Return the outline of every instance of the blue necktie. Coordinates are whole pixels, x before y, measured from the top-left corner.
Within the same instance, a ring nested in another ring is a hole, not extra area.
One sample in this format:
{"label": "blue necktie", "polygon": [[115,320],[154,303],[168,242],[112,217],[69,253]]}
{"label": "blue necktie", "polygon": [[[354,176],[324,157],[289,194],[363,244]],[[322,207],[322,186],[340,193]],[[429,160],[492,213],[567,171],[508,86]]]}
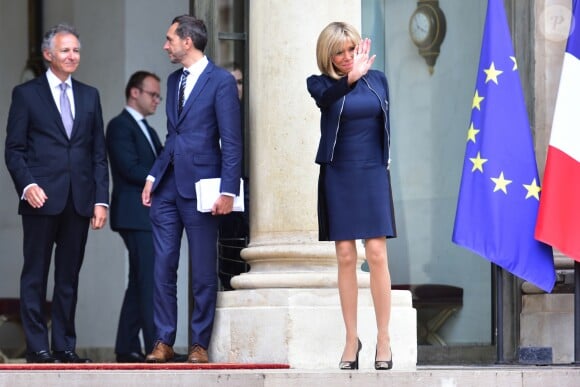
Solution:
{"label": "blue necktie", "polygon": [[187,76],[189,75],[189,71],[186,69],[184,69],[181,76],[180,83],[179,93],[178,104],[178,114],[181,114],[185,101],[185,91]]}
{"label": "blue necktie", "polygon": [[61,90],[60,101],[60,106],[62,121],[69,139],[71,136],[73,125],[73,119],[72,112],[69,99],[67,95],[66,90],[68,86],[66,83],[62,83],[59,85]]}

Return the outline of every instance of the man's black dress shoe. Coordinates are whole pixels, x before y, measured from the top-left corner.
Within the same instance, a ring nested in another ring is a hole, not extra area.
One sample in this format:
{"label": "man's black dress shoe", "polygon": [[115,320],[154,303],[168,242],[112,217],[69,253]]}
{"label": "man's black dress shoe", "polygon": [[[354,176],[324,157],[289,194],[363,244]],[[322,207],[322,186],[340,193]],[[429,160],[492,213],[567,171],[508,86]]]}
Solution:
{"label": "man's black dress shoe", "polygon": [[133,352],[129,353],[118,353],[116,356],[116,361],[119,363],[138,363],[145,362],[145,357],[146,356],[141,353],[137,352]]}
{"label": "man's black dress shoe", "polygon": [[53,351],[53,357],[59,361],[63,363],[91,363],[92,361],[91,359],[78,357],[80,356],[73,351],[67,350],[63,351]]}
{"label": "man's black dress shoe", "polygon": [[45,350],[40,350],[42,351],[27,353],[26,356],[26,362],[29,363],[57,363],[60,361],[51,355],[49,351]]}

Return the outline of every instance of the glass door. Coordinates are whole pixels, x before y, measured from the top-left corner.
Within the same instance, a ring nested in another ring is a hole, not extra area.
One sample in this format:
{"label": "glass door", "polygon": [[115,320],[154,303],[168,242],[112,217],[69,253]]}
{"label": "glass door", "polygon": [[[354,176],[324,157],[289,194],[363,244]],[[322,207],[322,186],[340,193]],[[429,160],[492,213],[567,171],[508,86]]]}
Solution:
{"label": "glass door", "polygon": [[410,19],[419,4],[406,0],[363,0],[362,5],[362,33],[373,40],[372,52],[378,55],[373,68],[385,71],[390,85],[391,149],[391,169],[398,237],[388,241],[388,252],[393,288],[411,290],[418,317],[418,364],[489,363],[495,360],[492,333],[493,327],[491,266],[488,261],[454,244],[451,240],[465,148],[466,134],[468,129],[486,6],[486,0],[465,2],[439,1],[449,26],[434,67],[430,69],[414,44],[410,32]]}

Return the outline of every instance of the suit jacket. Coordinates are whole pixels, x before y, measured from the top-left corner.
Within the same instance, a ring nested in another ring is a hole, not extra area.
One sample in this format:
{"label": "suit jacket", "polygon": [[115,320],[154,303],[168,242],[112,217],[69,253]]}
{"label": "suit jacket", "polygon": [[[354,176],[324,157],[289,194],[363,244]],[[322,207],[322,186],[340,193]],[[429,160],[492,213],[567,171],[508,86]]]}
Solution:
{"label": "suit jacket", "polygon": [[[110,121],[107,126],[106,139],[113,183],[113,187],[110,214],[110,225],[113,230],[151,230],[148,207],[142,206],[141,193],[148,174],[156,158],[149,142],[142,131],[139,125],[127,110],[123,109],[121,113]],[[157,154],[162,151],[162,145],[156,132],[150,128],[149,133]]]}
{"label": "suit jacket", "polygon": [[8,119],[5,153],[6,164],[14,183],[19,199],[27,185],[37,183],[45,192],[48,198],[44,206],[38,209],[32,208],[25,200],[20,200],[19,214],[29,214],[56,215],[64,209],[70,188],[75,209],[82,216],[93,217],[95,203],[109,204],[109,180],[105,141],[100,101],[97,89],[72,79],[75,108],[75,118],[70,140],[67,136],[60,114],[49,88],[47,77],[43,74],[35,79],[17,86],[13,89],[12,98]]}
{"label": "suit jacket", "polygon": [[[334,149],[340,125],[342,111],[346,95],[353,90],[348,84],[346,76],[336,80],[326,75],[313,75],[307,78],[307,88],[312,97],[321,111],[321,118],[320,122],[321,136],[315,161],[319,164],[326,164],[332,161],[334,154]],[[376,70],[370,70],[357,82],[364,82],[377,97],[381,105],[383,112],[383,118],[385,133],[383,147],[383,165],[389,165],[390,135],[389,108],[389,91],[387,79],[383,72]]]}
{"label": "suit jacket", "polygon": [[180,196],[190,199],[195,198],[195,182],[203,178],[221,177],[221,191],[239,195],[239,189],[242,165],[242,145],[240,111],[240,105],[237,95],[237,87],[234,77],[226,70],[216,66],[210,61],[198,79],[180,115],[178,115],[178,88],[182,69],[171,73],[168,79],[166,104],[167,126],[168,131],[164,149],[149,172],[155,179],[152,189],[153,193],[159,184],[170,163],[173,163],[177,189]]}

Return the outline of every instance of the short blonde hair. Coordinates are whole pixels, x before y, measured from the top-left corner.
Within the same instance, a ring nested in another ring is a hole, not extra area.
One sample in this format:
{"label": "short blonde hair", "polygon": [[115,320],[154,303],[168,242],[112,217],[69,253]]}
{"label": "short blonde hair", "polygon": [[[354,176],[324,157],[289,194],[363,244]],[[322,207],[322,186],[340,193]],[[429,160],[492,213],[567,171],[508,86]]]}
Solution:
{"label": "short blonde hair", "polygon": [[346,74],[339,74],[332,62],[332,57],[343,50],[345,42],[351,42],[356,46],[361,40],[361,36],[355,27],[345,22],[332,22],[322,30],[318,38],[316,53],[318,67],[322,73],[335,79],[338,79]]}

